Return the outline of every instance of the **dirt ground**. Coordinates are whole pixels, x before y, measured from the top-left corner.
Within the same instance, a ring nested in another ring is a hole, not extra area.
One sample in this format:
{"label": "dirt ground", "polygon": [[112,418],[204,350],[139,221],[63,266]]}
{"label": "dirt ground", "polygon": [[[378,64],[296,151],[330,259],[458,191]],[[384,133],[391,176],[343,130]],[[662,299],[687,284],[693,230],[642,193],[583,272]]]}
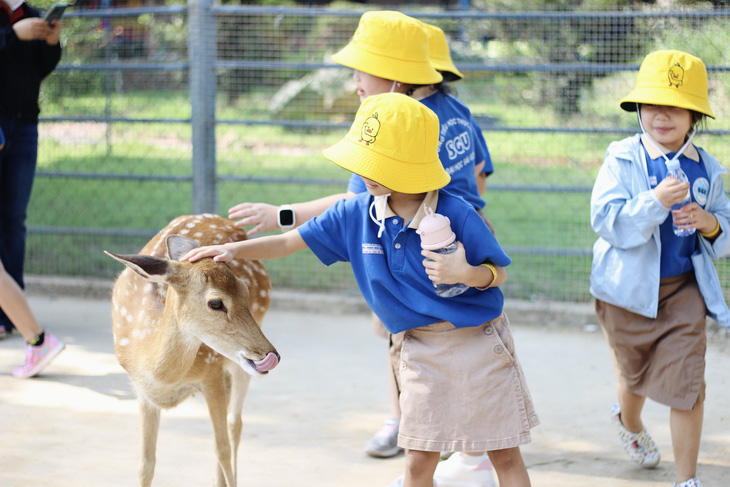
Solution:
{"label": "dirt ground", "polygon": [[[364,454],[363,447],[387,415],[385,341],[373,335],[367,312],[341,313],[324,304],[325,311],[300,310],[289,305],[276,306],[268,314],[263,329],[282,355],[282,363],[266,377],[254,380],[244,409],[244,430],[239,458],[239,486],[296,487],[384,487],[403,472],[403,456],[385,460],[373,459]],[[139,440],[137,403],[128,378],[114,358],[109,299],[59,298],[31,296],[31,304],[42,325],[52,330],[69,345],[42,376],[28,381],[12,378],[10,369],[22,361],[22,340],[17,333],[0,343],[0,487],[136,486]],[[673,459],[666,407],[648,401],[643,420],[662,450],[662,462],[656,470],[639,470],[625,457],[609,419],[609,409],[615,400],[614,379],[608,349],[601,334],[591,326],[543,326],[534,319],[528,320],[512,318],[517,348],[542,424],[533,430],[533,442],[522,449],[534,486],[671,487],[673,482]],[[155,487],[212,485],[215,460],[210,425],[204,401],[198,396],[172,410],[163,412],[157,452]],[[706,416],[698,474],[706,487],[728,487],[730,480],[730,341],[725,334],[713,334],[708,351]]]}

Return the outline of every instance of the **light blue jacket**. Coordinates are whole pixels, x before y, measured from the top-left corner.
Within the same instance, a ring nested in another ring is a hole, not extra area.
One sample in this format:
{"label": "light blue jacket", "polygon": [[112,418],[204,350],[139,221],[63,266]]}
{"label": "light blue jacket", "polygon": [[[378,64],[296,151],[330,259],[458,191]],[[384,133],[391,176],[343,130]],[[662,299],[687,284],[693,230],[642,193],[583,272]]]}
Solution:
{"label": "light blue jacket", "polygon": [[[594,243],[590,293],[598,299],[650,318],[657,317],[660,277],[660,263],[661,245],[659,225],[668,217],[670,209],[664,206],[656,197],[650,186],[645,152],[640,142],[640,134],[609,144],[591,196],[591,226],[600,238]],[[727,171],[715,158],[703,149],[697,148],[708,172],[710,188],[705,210],[715,214],[722,230],[713,243],[696,233],[699,245],[692,257],[696,278],[710,316],[723,326],[730,327],[730,311],[725,301],[719,279],[712,260],[730,254],[730,201],[724,192],[722,176]]]}

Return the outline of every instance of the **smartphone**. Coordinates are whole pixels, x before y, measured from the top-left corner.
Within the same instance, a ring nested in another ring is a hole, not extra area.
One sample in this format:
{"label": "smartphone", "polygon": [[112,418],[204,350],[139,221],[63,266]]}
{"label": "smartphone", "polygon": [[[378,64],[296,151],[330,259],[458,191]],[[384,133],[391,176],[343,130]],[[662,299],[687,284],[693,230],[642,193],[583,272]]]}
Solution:
{"label": "smartphone", "polygon": [[49,9],[44,18],[50,26],[53,20],[59,20],[63,15],[65,10],[69,5],[66,3],[56,3]]}

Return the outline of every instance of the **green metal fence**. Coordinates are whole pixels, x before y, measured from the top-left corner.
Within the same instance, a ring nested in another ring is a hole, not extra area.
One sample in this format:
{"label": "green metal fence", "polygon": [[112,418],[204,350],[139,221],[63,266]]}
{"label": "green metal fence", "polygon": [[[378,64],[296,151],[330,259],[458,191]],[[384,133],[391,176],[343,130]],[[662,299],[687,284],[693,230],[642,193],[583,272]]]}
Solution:
{"label": "green metal fence", "polygon": [[[228,207],[241,202],[293,203],[344,191],[349,175],[321,156],[321,150],[344,135],[360,102],[353,90],[352,71],[333,63],[329,56],[347,43],[363,10],[355,4],[344,10],[224,6],[193,0],[187,5],[132,9],[69,10],[64,21],[62,65],[43,84],[38,175],[30,207],[27,273],[32,274],[113,278],[120,268],[101,251],[137,252],[149,237],[177,215],[206,210],[226,215]],[[589,225],[589,193],[609,142],[637,132],[636,116],[620,111],[617,101],[631,89],[642,57],[657,48],[683,49],[702,58],[709,68],[711,104],[718,118],[695,141],[723,161],[727,160],[730,106],[730,64],[728,22],[730,10],[686,7],[627,9],[617,7],[599,11],[469,11],[403,10],[408,14],[443,28],[449,38],[453,59],[467,77],[453,86],[458,97],[468,105],[483,129],[495,167],[486,191],[487,215],[495,225],[498,239],[514,260],[504,290],[508,297],[537,300],[589,301],[590,249],[595,237]],[[348,266],[342,263],[326,269],[307,251],[267,264],[275,286],[358,293]],[[730,270],[725,261],[718,263],[723,284],[730,282]]]}

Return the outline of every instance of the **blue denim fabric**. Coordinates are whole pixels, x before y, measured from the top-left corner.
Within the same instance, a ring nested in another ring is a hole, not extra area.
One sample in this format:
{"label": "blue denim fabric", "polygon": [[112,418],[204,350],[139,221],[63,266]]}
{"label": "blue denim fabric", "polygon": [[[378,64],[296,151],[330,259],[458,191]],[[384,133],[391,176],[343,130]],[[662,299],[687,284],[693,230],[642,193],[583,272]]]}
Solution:
{"label": "blue denim fabric", "polygon": [[[23,273],[26,241],[26,217],[36,170],[37,158],[38,129],[36,123],[0,115],[0,127],[4,133],[6,141],[0,153],[0,258],[6,270],[23,289],[24,287]],[[12,329],[12,325],[6,315],[0,309],[0,325],[8,330]]]}

